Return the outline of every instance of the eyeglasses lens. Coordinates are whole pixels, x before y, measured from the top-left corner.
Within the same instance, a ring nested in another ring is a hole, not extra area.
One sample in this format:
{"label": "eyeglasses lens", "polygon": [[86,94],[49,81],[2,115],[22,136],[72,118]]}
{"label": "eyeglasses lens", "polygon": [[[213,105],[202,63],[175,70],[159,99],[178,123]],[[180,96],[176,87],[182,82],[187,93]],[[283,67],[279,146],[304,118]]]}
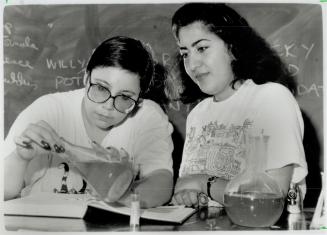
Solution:
{"label": "eyeglasses lens", "polygon": [[[104,87],[101,86],[97,84],[91,84],[88,91],[88,98],[92,101],[96,103],[103,103],[110,99],[111,95],[110,91]],[[116,110],[123,113],[127,113],[131,111],[135,105],[136,103],[134,100],[127,96],[123,95],[118,95],[113,98],[114,100],[114,104],[113,104]]]}

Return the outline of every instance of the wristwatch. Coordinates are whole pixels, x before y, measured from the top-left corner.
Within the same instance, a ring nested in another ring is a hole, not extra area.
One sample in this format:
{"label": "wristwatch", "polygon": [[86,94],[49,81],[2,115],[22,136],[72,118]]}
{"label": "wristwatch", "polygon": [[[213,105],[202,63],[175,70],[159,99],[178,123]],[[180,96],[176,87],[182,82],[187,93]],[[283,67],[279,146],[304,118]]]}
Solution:
{"label": "wristwatch", "polygon": [[208,206],[208,204],[209,200],[207,195],[204,193],[202,192],[198,194],[198,204],[200,207],[204,207]]}
{"label": "wristwatch", "polygon": [[207,181],[207,193],[208,197],[212,199],[211,192],[210,194],[211,188],[212,183],[216,182],[216,181],[218,177],[216,176],[211,176],[213,177],[209,177]]}

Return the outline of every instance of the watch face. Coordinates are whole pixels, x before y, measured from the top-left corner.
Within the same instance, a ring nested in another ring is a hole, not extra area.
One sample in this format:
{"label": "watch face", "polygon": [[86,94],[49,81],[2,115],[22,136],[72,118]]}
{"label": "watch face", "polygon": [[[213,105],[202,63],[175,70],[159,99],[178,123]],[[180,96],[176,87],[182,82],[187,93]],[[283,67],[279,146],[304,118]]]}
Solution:
{"label": "watch face", "polygon": [[208,196],[204,193],[199,193],[198,198],[199,207],[200,206],[208,206],[208,200],[209,202]]}
{"label": "watch face", "polygon": [[216,181],[217,177],[215,176],[211,177],[208,179],[208,182],[212,183]]}

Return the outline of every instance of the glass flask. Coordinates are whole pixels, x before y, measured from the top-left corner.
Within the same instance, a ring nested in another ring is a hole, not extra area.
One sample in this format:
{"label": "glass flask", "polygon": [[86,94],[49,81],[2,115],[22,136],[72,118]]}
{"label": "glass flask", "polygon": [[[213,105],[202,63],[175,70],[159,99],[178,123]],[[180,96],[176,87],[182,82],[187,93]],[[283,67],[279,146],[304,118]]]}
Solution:
{"label": "glass flask", "polygon": [[227,214],[233,223],[243,226],[252,227],[268,227],[274,225],[281,216],[284,206],[284,196],[279,186],[276,181],[264,172],[266,161],[269,138],[268,136],[264,136],[262,131],[261,135],[254,136],[248,133],[245,134],[244,142],[245,156],[247,165],[244,171],[236,176],[228,182],[224,192],[224,204]]}
{"label": "glass flask", "polygon": [[135,178],[135,173],[133,169],[133,164],[128,157],[123,155],[115,148],[104,148],[98,145],[97,149],[83,147],[75,145],[65,140],[63,140],[65,144],[64,147],[64,153],[59,155],[63,158],[72,163],[79,172],[95,190],[101,200],[108,202],[113,202],[119,200],[131,186]]}

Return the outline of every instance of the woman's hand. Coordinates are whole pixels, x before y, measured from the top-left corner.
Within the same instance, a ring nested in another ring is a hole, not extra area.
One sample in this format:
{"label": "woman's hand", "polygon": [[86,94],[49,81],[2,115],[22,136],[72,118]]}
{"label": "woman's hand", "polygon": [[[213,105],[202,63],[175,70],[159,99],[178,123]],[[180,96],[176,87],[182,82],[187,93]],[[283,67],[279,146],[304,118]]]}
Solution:
{"label": "woman's hand", "polygon": [[209,176],[204,174],[193,174],[195,175],[190,175],[178,178],[175,188],[174,197],[173,195],[172,203],[175,204],[190,206],[197,206],[198,204],[198,194],[201,192],[206,192],[206,183]]}
{"label": "woman's hand", "polygon": [[101,145],[94,141],[91,142],[92,147],[96,154],[96,156],[108,162],[124,162],[129,160],[129,155],[126,150],[122,148],[119,150],[114,147],[110,146],[109,146],[105,148],[101,146]]}
{"label": "woman's hand", "polygon": [[63,143],[59,136],[54,130],[46,121],[40,121],[34,124],[29,124],[27,128],[23,132],[20,136],[15,138],[15,142],[17,147],[16,150],[18,155],[24,160],[29,161],[36,156],[46,153],[50,151],[63,152],[63,146],[62,148]]}

